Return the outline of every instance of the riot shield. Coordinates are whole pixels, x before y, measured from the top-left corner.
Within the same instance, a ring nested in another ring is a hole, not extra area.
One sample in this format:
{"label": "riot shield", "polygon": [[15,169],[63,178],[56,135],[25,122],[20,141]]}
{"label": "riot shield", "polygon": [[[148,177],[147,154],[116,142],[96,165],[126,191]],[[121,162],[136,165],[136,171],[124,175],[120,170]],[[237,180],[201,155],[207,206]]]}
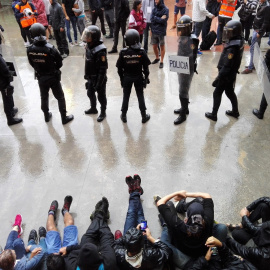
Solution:
{"label": "riot shield", "polygon": [[265,63],[264,58],[265,53],[261,51],[259,46],[257,42],[254,47],[254,65],[256,69],[257,75],[260,82],[262,84],[263,92],[268,103],[269,105],[270,103],[270,74],[268,68],[267,68]]}

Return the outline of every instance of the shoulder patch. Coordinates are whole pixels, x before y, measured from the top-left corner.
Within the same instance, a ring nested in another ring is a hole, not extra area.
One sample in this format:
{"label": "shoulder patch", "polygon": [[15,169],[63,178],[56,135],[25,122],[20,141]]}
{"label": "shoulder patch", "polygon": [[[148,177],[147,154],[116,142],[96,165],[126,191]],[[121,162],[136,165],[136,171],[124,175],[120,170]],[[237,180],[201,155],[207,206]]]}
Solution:
{"label": "shoulder patch", "polygon": [[195,45],[193,44],[190,45],[190,46],[193,51],[195,49]]}
{"label": "shoulder patch", "polygon": [[228,54],[228,59],[232,59],[233,58],[233,54],[231,53]]}
{"label": "shoulder patch", "polygon": [[104,62],[106,61],[106,56],[102,55],[101,57],[101,61]]}

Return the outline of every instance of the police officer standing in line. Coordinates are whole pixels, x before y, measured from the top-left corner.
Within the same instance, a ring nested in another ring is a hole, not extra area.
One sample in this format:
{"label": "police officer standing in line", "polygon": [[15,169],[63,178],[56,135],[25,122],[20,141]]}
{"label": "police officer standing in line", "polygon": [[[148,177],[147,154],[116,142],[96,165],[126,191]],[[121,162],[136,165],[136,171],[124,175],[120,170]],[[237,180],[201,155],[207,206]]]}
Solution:
{"label": "police officer standing in line", "polygon": [[17,124],[21,122],[22,122],[22,118],[16,118],[14,117],[17,112],[18,112],[18,108],[14,107],[14,102],[13,98],[14,88],[9,82],[13,81],[13,77],[4,59],[3,58],[1,52],[0,54],[0,90],[2,95],[3,103],[4,110],[7,118],[7,123],[9,126]]}
{"label": "police officer standing in line", "polygon": [[187,15],[183,15],[177,23],[177,35],[179,35],[178,56],[184,56],[189,58],[190,74],[184,74],[180,73],[178,74],[179,90],[179,95],[181,106],[181,108],[174,110],[174,114],[179,114],[179,116],[174,122],[175,126],[182,123],[186,120],[186,115],[189,114],[188,104],[189,102],[189,91],[194,72],[196,72],[197,63],[196,61],[198,48],[199,40],[195,34],[191,34],[192,30],[192,19]]}
{"label": "police officer standing in line", "polygon": [[31,35],[34,39],[33,43],[27,50],[27,54],[30,65],[34,68],[37,79],[39,84],[41,97],[41,108],[44,113],[45,122],[49,122],[52,114],[49,110],[49,91],[51,87],[53,94],[58,101],[58,105],[62,120],[62,124],[66,124],[74,119],[73,115],[66,116],[66,105],[64,93],[60,82],[61,80],[61,73],[60,69],[62,66],[62,58],[58,51],[51,44],[46,42],[46,34],[44,26],[39,23],[35,23],[35,24],[31,26],[30,31]]}
{"label": "police officer standing in line", "polygon": [[118,69],[118,73],[120,77],[121,85],[123,88],[123,92],[122,113],[120,117],[125,124],[127,121],[126,112],[127,114],[128,108],[129,100],[133,83],[135,87],[136,92],[142,117],[142,123],[146,123],[150,119],[150,115],[146,113],[146,109],[144,97],[144,89],[149,82],[148,75],[149,77],[149,67],[148,67],[151,63],[146,53],[142,47],[141,49],[140,38],[138,31],[134,29],[129,29],[126,33],[124,37],[126,44],[128,47],[121,50],[117,62],[116,66]]}
{"label": "police officer standing in line", "polygon": [[237,98],[234,90],[236,78],[241,62],[244,49],[244,42],[241,23],[239,21],[231,20],[225,26],[223,32],[223,40],[226,42],[217,67],[218,67],[219,72],[217,77],[212,84],[215,88],[213,95],[214,100],[212,112],[206,112],[205,116],[213,121],[217,121],[217,113],[220,106],[221,102],[222,95],[225,89],[225,93],[230,100],[232,104],[232,110],[227,110],[225,114],[235,118],[239,118],[238,103]]}
{"label": "police officer standing in line", "polygon": [[108,67],[107,56],[107,50],[101,39],[101,33],[99,28],[94,25],[86,27],[82,35],[82,40],[87,43],[86,49],[85,66],[85,74],[84,78],[87,80],[86,84],[87,94],[90,100],[90,109],[86,110],[84,114],[97,114],[98,112],[96,105],[96,97],[95,92],[97,92],[97,96],[101,106],[101,112],[97,119],[98,123],[104,120],[106,116],[107,100],[106,95],[107,71]]}

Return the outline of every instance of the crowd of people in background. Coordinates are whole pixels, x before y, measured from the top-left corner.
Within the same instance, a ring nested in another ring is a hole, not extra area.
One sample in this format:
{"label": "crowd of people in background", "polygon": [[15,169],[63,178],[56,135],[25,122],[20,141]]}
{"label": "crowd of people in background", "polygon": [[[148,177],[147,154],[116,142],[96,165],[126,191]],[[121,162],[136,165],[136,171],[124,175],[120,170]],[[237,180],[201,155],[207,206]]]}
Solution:
{"label": "crowd of people in background", "polygon": [[[159,212],[158,217],[162,231],[160,237],[153,237],[144,214],[141,197],[144,193],[141,183],[141,177],[136,174],[125,178],[129,194],[129,203],[123,230],[119,228],[113,236],[108,224],[110,218],[109,201],[105,196],[98,202],[90,216],[91,224],[79,242],[78,235],[78,230],[70,210],[74,198],[69,195],[65,197],[61,212],[64,223],[63,239],[62,240],[56,224],[56,217],[58,213],[58,201],[54,200],[49,207],[46,228],[42,226],[37,230],[31,229],[26,248],[21,237],[23,230],[22,214],[17,214],[3,251],[0,254],[0,269],[5,270],[19,269],[24,270],[38,269],[47,270],[91,270],[165,269],[170,270],[177,268],[187,270],[228,269],[265,270],[269,269],[270,257],[270,197],[261,197],[240,211],[241,220],[240,224],[221,224],[214,220],[214,203],[210,194],[201,192],[188,192],[184,190],[177,191],[162,197],[155,195],[154,202]],[[232,236],[228,235],[230,230]],[[257,223],[261,219],[262,223]]]}

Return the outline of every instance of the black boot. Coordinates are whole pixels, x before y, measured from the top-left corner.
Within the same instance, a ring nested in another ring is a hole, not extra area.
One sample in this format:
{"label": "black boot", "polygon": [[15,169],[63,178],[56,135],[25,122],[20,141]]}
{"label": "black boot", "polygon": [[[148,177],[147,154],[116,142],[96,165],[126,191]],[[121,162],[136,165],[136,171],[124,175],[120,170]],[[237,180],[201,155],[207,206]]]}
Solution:
{"label": "black boot", "polygon": [[22,122],[24,120],[21,118],[17,118],[11,117],[13,118],[8,118],[7,121],[8,126],[14,125]]}
{"label": "black boot", "polygon": [[98,112],[98,111],[95,107],[91,107],[91,108],[85,111],[85,114],[97,114]]}
{"label": "black boot", "polygon": [[123,113],[120,115],[120,117],[123,123],[126,123],[127,121],[126,113],[121,112]]}
{"label": "black boot", "polygon": [[100,214],[105,218],[103,219],[108,220],[110,217],[110,213],[108,209],[109,207],[109,203],[106,197],[103,197],[102,200],[101,200],[96,204],[94,212],[90,215],[90,219],[93,220],[96,215]]}
{"label": "black boot", "polygon": [[149,121],[150,117],[150,114],[146,114],[146,111],[142,111],[144,112],[141,112],[142,118],[142,123],[147,123],[145,122]]}
{"label": "black boot", "polygon": [[18,108],[17,107],[13,107],[13,118],[18,112]]}
{"label": "black boot", "polygon": [[179,114],[180,114],[178,118],[174,121],[174,124],[177,125],[183,123],[186,119],[186,115],[187,113],[189,100],[186,98],[181,98],[180,96],[181,109],[180,107]]}
{"label": "black boot", "polygon": [[97,119],[98,122],[102,122],[106,117],[106,111],[105,110],[101,110],[101,112]]}
{"label": "black boot", "polygon": [[206,112],[205,114],[205,118],[206,117],[214,121],[217,121],[217,114],[213,112],[212,113],[208,112]]}
{"label": "black boot", "polygon": [[66,114],[61,114],[62,122],[63,126],[64,125],[73,120],[74,118],[74,116],[72,115],[66,116]]}
{"label": "black boot", "polygon": [[259,119],[263,119],[264,113],[263,114],[260,110],[256,109],[253,109],[253,114]]}
{"label": "black boot", "polygon": [[46,113],[44,113],[44,116],[45,122],[49,122],[52,116],[52,113],[50,112]]}
{"label": "black boot", "polygon": [[229,110],[226,110],[225,114],[226,112],[226,115],[231,116],[237,119],[240,115],[238,111],[231,110],[233,111]]}
{"label": "black boot", "polygon": [[[181,108],[179,109],[175,109],[174,112],[176,114],[180,114]],[[189,109],[186,110],[186,115],[189,115]]]}

